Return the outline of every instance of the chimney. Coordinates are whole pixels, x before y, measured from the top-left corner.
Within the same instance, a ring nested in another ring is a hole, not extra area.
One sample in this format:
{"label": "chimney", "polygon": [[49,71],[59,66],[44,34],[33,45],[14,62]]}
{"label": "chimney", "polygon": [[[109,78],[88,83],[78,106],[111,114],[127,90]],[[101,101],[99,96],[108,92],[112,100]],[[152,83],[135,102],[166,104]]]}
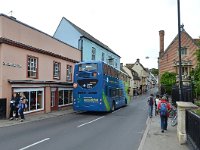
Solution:
{"label": "chimney", "polygon": [[140,59],[137,59],[137,62],[140,63]]}
{"label": "chimney", "polygon": [[164,34],[165,34],[164,30],[160,30],[159,32],[160,40],[160,48],[159,57],[163,57],[162,56],[164,52]]}

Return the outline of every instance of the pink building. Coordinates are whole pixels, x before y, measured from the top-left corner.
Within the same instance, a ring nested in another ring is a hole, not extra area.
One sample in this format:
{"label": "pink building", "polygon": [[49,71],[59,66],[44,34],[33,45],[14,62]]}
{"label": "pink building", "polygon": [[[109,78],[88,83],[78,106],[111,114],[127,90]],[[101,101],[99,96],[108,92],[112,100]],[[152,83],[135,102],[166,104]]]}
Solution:
{"label": "pink building", "polygon": [[72,94],[73,72],[74,64],[81,60],[81,52],[77,49],[55,39],[51,36],[25,24],[17,20],[13,17],[9,17],[0,13],[0,99],[6,98],[6,115],[8,118],[9,112],[9,102],[11,98],[13,92],[23,92],[28,100],[28,107],[25,113],[32,113],[34,112],[45,113],[62,108],[68,106],[72,104]]}

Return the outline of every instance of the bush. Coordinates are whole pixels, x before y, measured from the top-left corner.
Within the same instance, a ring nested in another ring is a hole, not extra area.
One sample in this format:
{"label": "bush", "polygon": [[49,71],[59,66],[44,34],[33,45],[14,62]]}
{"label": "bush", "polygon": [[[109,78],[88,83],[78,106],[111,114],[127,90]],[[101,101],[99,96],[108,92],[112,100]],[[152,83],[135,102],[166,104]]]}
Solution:
{"label": "bush", "polygon": [[196,109],[195,111],[194,109],[194,113],[198,115],[199,117],[200,115],[200,109]]}
{"label": "bush", "polygon": [[198,100],[193,103],[199,107],[200,107],[200,100]]}

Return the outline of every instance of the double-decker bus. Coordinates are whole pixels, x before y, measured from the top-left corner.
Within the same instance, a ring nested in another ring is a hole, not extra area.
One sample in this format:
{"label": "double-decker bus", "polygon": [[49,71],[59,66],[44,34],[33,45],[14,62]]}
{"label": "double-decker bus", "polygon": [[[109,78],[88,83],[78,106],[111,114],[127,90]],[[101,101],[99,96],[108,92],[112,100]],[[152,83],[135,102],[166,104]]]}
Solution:
{"label": "double-decker bus", "polygon": [[108,111],[113,111],[118,108],[124,106],[125,106],[129,103],[130,99],[127,92],[128,92],[129,84],[129,76],[123,72],[118,70],[107,64],[101,61],[88,61],[86,62],[82,62],[75,65],[74,70],[74,81],[73,88],[74,86],[73,95],[73,109],[76,111],[100,111],[104,112]]}

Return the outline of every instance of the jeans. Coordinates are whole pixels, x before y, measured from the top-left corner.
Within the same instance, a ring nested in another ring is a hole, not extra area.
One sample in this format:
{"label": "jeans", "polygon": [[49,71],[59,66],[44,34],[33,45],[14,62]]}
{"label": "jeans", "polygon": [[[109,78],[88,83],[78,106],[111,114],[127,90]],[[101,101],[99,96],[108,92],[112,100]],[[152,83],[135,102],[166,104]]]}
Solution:
{"label": "jeans", "polygon": [[24,119],[24,112],[23,114],[24,110],[25,109],[19,109],[19,112],[21,119]]}
{"label": "jeans", "polygon": [[166,116],[160,116],[161,120],[161,130],[167,130],[168,121],[168,117]]}
{"label": "jeans", "polygon": [[152,117],[153,109],[153,105],[149,105],[149,111],[148,109],[149,113],[149,117]]}
{"label": "jeans", "polygon": [[19,117],[18,112],[19,107],[18,109],[16,106],[15,111],[15,118],[18,118]]}
{"label": "jeans", "polygon": [[12,118],[13,117],[14,107],[12,107],[14,106],[10,107],[10,113],[9,118]]}

